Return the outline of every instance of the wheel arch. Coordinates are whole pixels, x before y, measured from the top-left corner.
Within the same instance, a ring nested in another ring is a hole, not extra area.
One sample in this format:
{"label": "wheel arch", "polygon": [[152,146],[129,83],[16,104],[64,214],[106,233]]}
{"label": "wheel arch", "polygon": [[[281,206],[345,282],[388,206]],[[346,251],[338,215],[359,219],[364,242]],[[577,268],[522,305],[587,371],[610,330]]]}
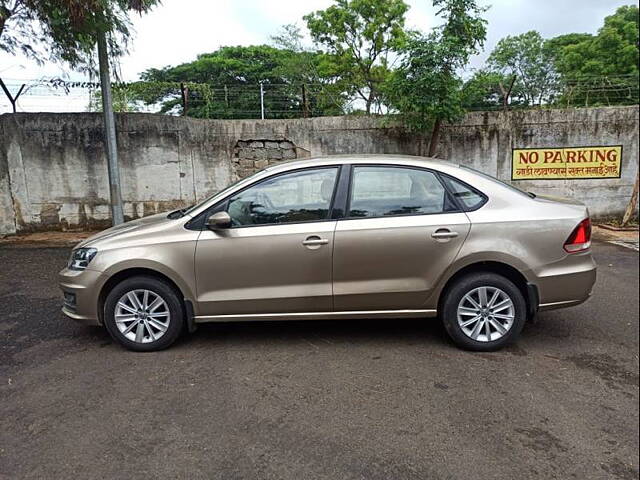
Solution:
{"label": "wheel arch", "polygon": [[103,285],[98,296],[98,315],[100,323],[104,325],[104,304],[109,293],[116,285],[129,278],[136,276],[145,276],[152,277],[165,282],[175,291],[182,305],[185,315],[187,312],[186,304],[188,301],[182,288],[168,275],[155,269],[147,267],[127,267],[111,275]]}
{"label": "wheel arch", "polygon": [[517,268],[503,261],[493,260],[481,260],[461,266],[454,270],[442,284],[438,294],[438,311],[442,311],[442,304],[450,287],[460,278],[471,273],[489,272],[500,275],[512,281],[521,292],[527,305],[527,309],[528,317],[533,317],[537,311],[539,301],[537,287],[527,279],[527,277]]}

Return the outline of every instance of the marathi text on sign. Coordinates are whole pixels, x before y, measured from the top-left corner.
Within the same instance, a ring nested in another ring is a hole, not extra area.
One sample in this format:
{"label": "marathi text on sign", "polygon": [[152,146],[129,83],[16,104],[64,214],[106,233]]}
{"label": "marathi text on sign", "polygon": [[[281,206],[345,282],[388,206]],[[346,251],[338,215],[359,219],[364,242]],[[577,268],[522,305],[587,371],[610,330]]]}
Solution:
{"label": "marathi text on sign", "polygon": [[513,149],[512,166],[512,180],[553,179],[604,178],[619,178],[621,171],[622,146],[603,146],[527,149]]}

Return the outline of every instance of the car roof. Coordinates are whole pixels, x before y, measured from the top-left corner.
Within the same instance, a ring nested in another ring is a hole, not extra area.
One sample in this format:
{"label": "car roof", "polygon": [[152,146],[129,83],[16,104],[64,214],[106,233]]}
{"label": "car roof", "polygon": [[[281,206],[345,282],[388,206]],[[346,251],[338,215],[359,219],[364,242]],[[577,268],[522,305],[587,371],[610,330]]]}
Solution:
{"label": "car roof", "polygon": [[319,156],[302,159],[283,162],[270,166],[265,169],[270,172],[285,171],[299,168],[324,166],[342,164],[381,164],[405,166],[414,166],[439,169],[443,167],[459,167],[455,163],[430,157],[426,157],[396,154],[340,154],[338,155]]}

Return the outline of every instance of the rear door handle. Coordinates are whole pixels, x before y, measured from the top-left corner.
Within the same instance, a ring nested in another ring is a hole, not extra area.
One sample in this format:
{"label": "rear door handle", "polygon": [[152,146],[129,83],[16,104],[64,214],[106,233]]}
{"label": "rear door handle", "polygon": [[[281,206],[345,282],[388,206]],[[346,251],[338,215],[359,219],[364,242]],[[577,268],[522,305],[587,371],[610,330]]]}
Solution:
{"label": "rear door handle", "polygon": [[447,229],[442,228],[435,231],[431,236],[435,239],[449,239],[458,237],[458,232],[451,231]]}

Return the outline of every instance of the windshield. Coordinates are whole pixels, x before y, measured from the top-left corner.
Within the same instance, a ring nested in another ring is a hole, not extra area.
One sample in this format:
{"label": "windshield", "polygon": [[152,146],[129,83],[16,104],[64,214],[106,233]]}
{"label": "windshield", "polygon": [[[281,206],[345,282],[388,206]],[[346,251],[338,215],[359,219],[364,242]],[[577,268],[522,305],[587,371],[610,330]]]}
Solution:
{"label": "windshield", "polygon": [[494,177],[475,169],[466,166],[460,165],[460,167],[466,170],[471,171],[483,177],[484,178],[504,186],[508,188],[517,193],[525,195],[531,198],[535,198],[536,196],[534,193],[528,192],[517,187],[509,183],[498,179]]}
{"label": "windshield", "polygon": [[184,215],[188,215],[210,200],[216,196],[223,194],[235,187],[236,185],[261,173],[265,169],[262,169],[247,177],[238,180],[232,183],[223,189],[211,195],[202,201],[179,211]]}

